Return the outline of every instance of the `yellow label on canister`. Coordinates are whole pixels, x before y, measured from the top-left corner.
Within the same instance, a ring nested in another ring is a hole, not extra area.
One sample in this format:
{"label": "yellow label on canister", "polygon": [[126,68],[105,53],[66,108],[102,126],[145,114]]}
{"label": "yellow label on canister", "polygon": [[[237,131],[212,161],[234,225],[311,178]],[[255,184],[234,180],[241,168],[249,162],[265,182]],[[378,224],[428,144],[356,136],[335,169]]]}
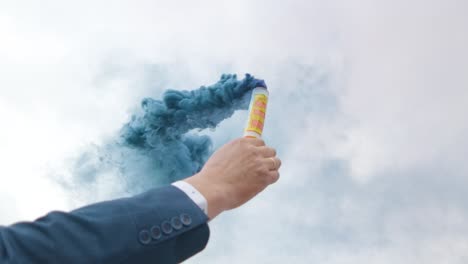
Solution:
{"label": "yellow label on canister", "polygon": [[258,94],[254,95],[253,101],[250,107],[249,119],[247,124],[246,131],[256,132],[260,135],[262,134],[263,130],[266,112],[266,110],[268,99],[267,95],[263,94]]}

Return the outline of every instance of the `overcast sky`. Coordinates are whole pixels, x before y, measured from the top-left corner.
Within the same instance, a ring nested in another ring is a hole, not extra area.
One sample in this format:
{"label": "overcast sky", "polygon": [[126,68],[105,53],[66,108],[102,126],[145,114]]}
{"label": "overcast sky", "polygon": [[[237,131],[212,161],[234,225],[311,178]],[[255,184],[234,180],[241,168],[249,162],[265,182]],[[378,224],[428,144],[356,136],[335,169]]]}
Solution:
{"label": "overcast sky", "polygon": [[[144,1],[116,0],[110,1],[0,0],[0,137],[0,224],[6,225],[22,220],[32,220],[54,209],[68,210],[85,203],[110,198],[110,189],[119,188],[118,183],[98,183],[94,197],[83,197],[57,183],[70,161],[88,147],[112,137],[135,110],[143,97],[158,97],[165,88],[189,89],[216,82],[221,73],[251,73],[267,81],[271,96],[264,139],[279,150],[283,163],[280,181],[242,208],[222,215],[210,223],[211,237],[207,249],[186,263],[468,263],[468,257],[468,66],[468,2],[460,0],[265,1]],[[246,112],[239,112],[211,134],[217,146],[241,135]]]}

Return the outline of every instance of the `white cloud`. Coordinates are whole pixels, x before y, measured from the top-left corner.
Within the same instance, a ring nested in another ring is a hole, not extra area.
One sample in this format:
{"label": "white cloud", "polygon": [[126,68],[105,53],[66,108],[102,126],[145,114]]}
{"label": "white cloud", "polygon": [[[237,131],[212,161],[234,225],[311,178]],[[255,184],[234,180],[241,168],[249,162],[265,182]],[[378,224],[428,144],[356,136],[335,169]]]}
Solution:
{"label": "white cloud", "polygon": [[[468,43],[468,31],[463,13],[467,6],[464,1],[360,1],[362,9],[356,12],[348,12],[356,4],[343,3],[348,8],[343,11],[343,36],[350,62],[349,90],[342,100],[344,111],[358,121],[360,125],[349,135],[357,144],[351,158],[356,170],[356,177],[361,174],[384,171],[391,167],[400,166],[404,167],[431,162],[443,151],[453,151],[463,146],[445,149],[456,142],[466,146],[466,141],[462,136],[468,128],[463,116],[468,102],[468,93],[466,89],[468,78],[465,73],[468,68],[468,53],[464,50]],[[452,159],[451,154],[447,153],[445,159]]]}

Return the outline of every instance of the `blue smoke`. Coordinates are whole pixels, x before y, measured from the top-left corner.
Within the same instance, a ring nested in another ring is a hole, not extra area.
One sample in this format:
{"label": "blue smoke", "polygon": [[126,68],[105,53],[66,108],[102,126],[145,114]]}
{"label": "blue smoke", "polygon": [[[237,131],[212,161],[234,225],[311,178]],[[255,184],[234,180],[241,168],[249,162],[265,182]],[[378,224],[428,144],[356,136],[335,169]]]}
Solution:
{"label": "blue smoke", "polygon": [[208,128],[214,129],[221,121],[232,116],[236,110],[247,109],[252,91],[255,87],[266,87],[263,80],[256,79],[247,73],[244,79],[238,80],[236,75],[222,75],[219,81],[212,85],[189,91],[166,90],[161,101],[147,97],[143,100],[141,106],[143,111],[132,116],[131,120],[121,129],[118,139],[82,154],[76,161],[71,172],[73,176],[79,183],[96,181],[100,174],[115,174],[121,176],[130,192],[139,191],[145,187],[171,182],[190,176],[198,172],[212,153],[212,141],[209,136],[196,134],[200,131]]}

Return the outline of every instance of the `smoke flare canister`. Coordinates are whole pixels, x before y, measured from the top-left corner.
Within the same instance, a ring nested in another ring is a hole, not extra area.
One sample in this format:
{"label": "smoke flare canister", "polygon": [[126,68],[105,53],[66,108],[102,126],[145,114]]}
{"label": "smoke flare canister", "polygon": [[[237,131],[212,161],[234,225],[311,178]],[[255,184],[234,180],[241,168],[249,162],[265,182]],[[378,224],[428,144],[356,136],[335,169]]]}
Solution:
{"label": "smoke flare canister", "polygon": [[244,133],[244,137],[262,138],[262,135],[266,114],[269,93],[266,87],[257,87],[252,91],[252,95],[249,108],[249,115],[246,127]]}

